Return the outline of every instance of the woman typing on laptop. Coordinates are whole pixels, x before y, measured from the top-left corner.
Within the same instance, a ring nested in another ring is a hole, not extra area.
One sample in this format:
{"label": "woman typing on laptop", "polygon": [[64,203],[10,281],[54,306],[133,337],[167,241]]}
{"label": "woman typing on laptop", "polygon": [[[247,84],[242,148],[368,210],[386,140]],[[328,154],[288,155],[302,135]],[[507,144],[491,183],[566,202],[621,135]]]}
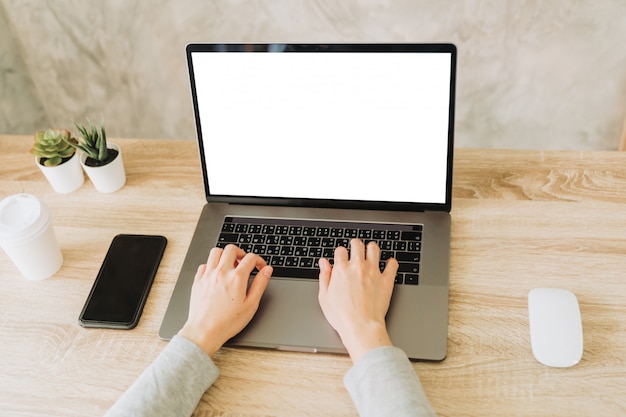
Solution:
{"label": "woman typing on laptop", "polygon": [[[223,344],[242,330],[256,313],[262,295],[273,271],[260,256],[247,253],[232,244],[223,249],[212,248],[206,264],[199,267],[192,288],[188,319],[185,325],[156,360],[135,382],[108,412],[106,416],[137,415],[156,416],[191,415],[204,393],[218,377],[219,371],[210,358]],[[398,265],[394,259],[389,259],[382,274],[379,268],[380,248],[374,243],[367,244],[367,249],[361,240],[353,239],[350,253],[342,246],[335,250],[334,267],[325,259],[320,259],[319,290],[319,303],[327,320],[340,336],[353,362],[353,366],[345,375],[344,382],[361,416],[435,416],[418,379],[403,351],[392,346],[386,329],[385,318],[389,306]],[[249,275],[255,268],[259,270],[248,290]]]}

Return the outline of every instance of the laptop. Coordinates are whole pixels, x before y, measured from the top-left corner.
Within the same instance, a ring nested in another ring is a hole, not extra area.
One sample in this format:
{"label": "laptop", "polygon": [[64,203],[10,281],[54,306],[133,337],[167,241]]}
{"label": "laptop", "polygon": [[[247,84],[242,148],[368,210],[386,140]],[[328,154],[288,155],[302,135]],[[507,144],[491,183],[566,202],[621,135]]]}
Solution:
{"label": "laptop", "polygon": [[391,340],[413,360],[443,360],[447,354],[448,300],[456,49],[453,44],[189,44],[186,49],[200,158],[207,202],[202,211],[159,332],[161,339],[170,340],[186,322],[191,287],[198,265],[205,263],[211,248],[234,243],[248,251],[261,254],[275,269],[257,313],[249,325],[226,345],[308,352],[346,353],[339,337],[325,319],[318,302],[318,256],[332,257],[335,246],[345,246],[352,237],[379,242],[383,258],[395,257],[401,263],[386,321]]}

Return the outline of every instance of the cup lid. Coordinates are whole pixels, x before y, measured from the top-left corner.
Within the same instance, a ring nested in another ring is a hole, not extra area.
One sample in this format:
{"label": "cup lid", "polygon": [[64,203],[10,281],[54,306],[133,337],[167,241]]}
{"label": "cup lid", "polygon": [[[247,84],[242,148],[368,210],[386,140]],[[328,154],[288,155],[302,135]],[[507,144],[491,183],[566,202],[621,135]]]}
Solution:
{"label": "cup lid", "polygon": [[47,222],[49,218],[49,213],[45,206],[34,195],[28,194],[14,194],[0,201],[0,239],[5,240],[22,239],[38,232]]}

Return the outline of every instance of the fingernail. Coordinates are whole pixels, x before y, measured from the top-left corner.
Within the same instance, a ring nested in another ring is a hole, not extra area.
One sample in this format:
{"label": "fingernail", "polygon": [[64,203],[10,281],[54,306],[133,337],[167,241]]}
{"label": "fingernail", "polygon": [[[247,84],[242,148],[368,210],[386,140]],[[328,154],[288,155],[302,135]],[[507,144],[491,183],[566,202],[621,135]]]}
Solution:
{"label": "fingernail", "polygon": [[273,272],[273,268],[271,266],[267,266],[264,270],[264,273],[267,278],[270,278]]}

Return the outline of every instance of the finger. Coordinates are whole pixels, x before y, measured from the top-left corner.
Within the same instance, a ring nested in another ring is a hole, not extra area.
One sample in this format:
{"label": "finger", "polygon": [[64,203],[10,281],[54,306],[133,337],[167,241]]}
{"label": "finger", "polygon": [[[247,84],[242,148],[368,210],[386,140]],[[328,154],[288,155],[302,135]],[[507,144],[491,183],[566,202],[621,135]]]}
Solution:
{"label": "finger", "polygon": [[383,279],[387,285],[393,287],[395,279],[399,266],[398,261],[394,258],[389,258],[386,263],[385,267],[382,273]]}
{"label": "finger", "polygon": [[255,267],[260,271],[267,266],[268,266],[266,259],[259,255],[257,255],[257,261]]}
{"label": "finger", "polygon": [[327,259],[321,258],[319,261],[320,272],[319,273],[319,295],[325,294],[329,286],[332,273],[332,267]]}
{"label": "finger", "polygon": [[380,258],[380,249],[376,242],[370,242],[367,244],[366,251],[366,261],[371,264],[375,264],[378,265]]}
{"label": "finger", "polygon": [[347,262],[349,257],[347,248],[343,247],[344,246],[340,246],[335,249],[334,253],[335,265],[339,262],[339,263],[343,262]]}
{"label": "finger", "polygon": [[194,278],[194,282],[198,281],[204,274],[206,270],[207,266],[206,264],[200,264],[198,268],[196,274]]}
{"label": "finger", "polygon": [[[253,266],[259,271],[263,268],[268,265],[266,259],[261,256],[252,252],[249,253],[243,252],[246,255],[250,254],[255,256],[256,262]],[[243,261],[243,258],[239,258],[241,259],[238,259],[237,266]]]}
{"label": "finger", "polygon": [[258,305],[260,301],[262,295],[267,287],[273,271],[273,268],[270,266],[265,266],[260,269],[258,274],[254,277],[250,286],[247,297],[252,302]]}
{"label": "finger", "polygon": [[238,260],[244,257],[246,253],[241,249],[235,245],[229,243],[224,249],[218,265],[224,266],[233,267]]}
{"label": "finger", "polygon": [[223,252],[223,249],[215,247],[216,248],[212,248],[209,254],[207,262],[207,267],[212,269],[217,267],[218,265]]}
{"label": "finger", "polygon": [[263,269],[267,265],[265,261],[261,256],[251,253],[247,253],[239,262],[237,266],[237,270],[241,270],[248,275],[256,268],[259,270]]}
{"label": "finger", "polygon": [[353,260],[364,260],[365,258],[365,249],[363,241],[359,239],[355,238],[350,241],[350,259]]}

